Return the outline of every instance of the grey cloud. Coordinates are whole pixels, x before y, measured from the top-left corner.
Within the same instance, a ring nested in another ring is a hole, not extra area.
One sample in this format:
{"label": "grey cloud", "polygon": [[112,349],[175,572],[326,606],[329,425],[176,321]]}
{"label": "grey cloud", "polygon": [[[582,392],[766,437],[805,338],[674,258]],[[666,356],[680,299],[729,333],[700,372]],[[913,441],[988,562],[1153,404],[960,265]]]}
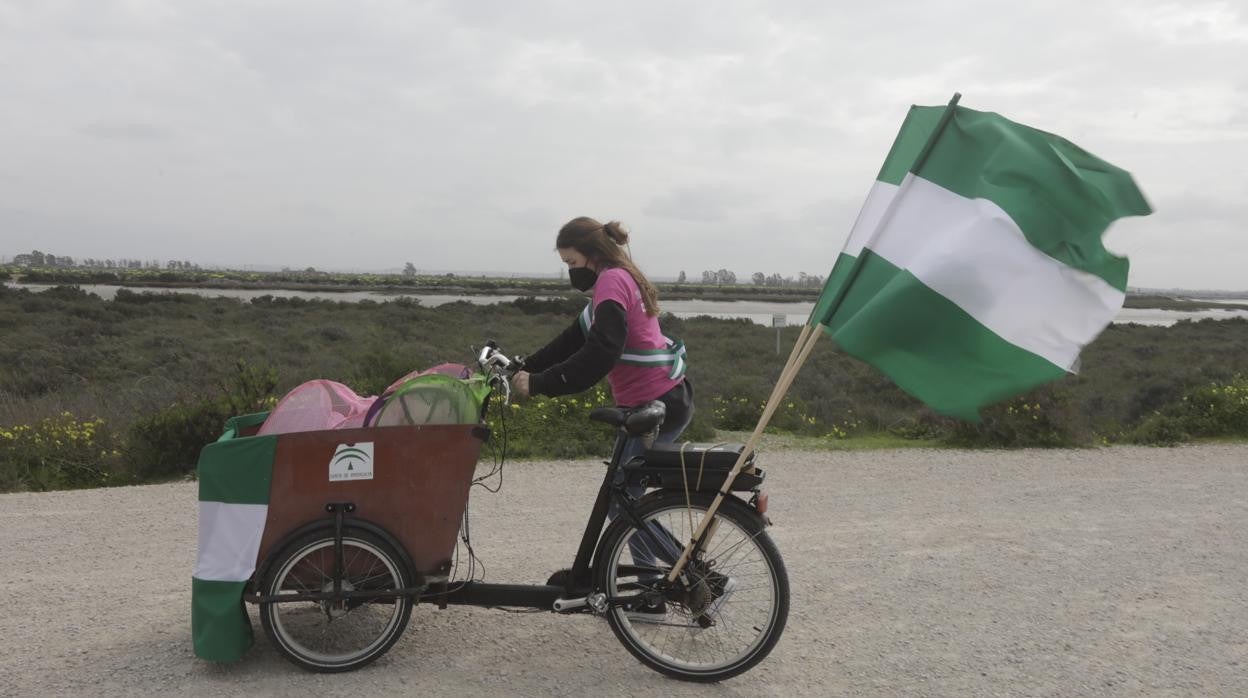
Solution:
{"label": "grey cloud", "polygon": [[150,142],[166,140],[172,137],[172,133],[168,130],[152,124],[137,122],[113,121],[115,122],[95,122],[82,127],[79,131],[84,135],[94,138],[130,142]]}
{"label": "grey cloud", "polygon": [[1236,193],[1228,197],[1220,197],[1199,193],[1185,193],[1167,198],[1160,202],[1152,201],[1158,220],[1171,221],[1188,225],[1215,222],[1233,221],[1239,223],[1242,229],[1248,231],[1248,189],[1241,186]]}
{"label": "grey cloud", "polygon": [[642,210],[646,215],[687,221],[708,222],[717,222],[725,220],[732,212],[749,203],[751,197],[749,193],[728,188],[710,187],[687,187],[674,190],[653,198]]}
{"label": "grey cloud", "polygon": [[[630,223],[648,272],[668,277],[685,267],[820,273],[809,260],[833,260],[909,103],[941,104],[957,89],[968,107],[994,111],[1063,135],[1133,172],[1160,212],[1156,217],[1120,225],[1124,248],[1142,261],[1181,238],[1201,264],[1137,264],[1137,285],[1179,286],[1189,279],[1241,286],[1245,244],[1223,234],[1244,224],[1243,191],[1230,186],[1248,161],[1248,85],[1239,66],[1248,63],[1248,45],[1223,32],[1192,43],[1169,43],[1205,12],[1229,4],[1066,0],[1033,6],[974,0],[843,5],[813,0],[760,5],[748,0],[709,3],[648,0],[612,5],[554,2],[272,3],[248,0],[207,3],[31,3],[0,8],[0,180],[0,205],[59,223],[38,228],[41,247],[72,255],[151,256],[238,263],[237,249],[269,264],[384,268],[397,258],[420,258],[420,268],[481,268],[481,252],[505,249],[512,269],[551,270],[550,237],[564,220],[583,213]],[[356,242],[344,250],[332,243],[348,236]]]}

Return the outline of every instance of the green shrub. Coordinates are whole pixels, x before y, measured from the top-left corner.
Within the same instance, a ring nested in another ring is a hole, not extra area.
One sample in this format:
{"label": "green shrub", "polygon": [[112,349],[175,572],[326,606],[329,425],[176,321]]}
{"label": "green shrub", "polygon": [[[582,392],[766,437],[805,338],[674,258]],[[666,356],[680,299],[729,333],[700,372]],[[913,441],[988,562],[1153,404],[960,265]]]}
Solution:
{"label": "green shrub", "polygon": [[172,293],[160,291],[141,291],[137,292],[122,288],[118,288],[113,300],[118,303],[141,304],[200,304],[206,301],[204,297],[189,293]]}
{"label": "green shrub", "polygon": [[1179,401],[1165,405],[1144,420],[1128,434],[1128,441],[1149,445],[1173,445],[1187,441],[1194,437],[1248,437],[1248,377],[1237,375],[1228,382],[1203,385],[1188,390]]}
{"label": "green shrub", "polygon": [[433,364],[419,355],[423,353],[401,355],[383,346],[375,346],[356,361],[349,383],[351,387],[361,395],[379,395],[395,381],[413,371],[415,367],[428,368]]}
{"label": "green shrub", "polygon": [[271,409],[276,400],[273,391],[277,382],[276,371],[254,367],[244,360],[238,360],[235,373],[230,383],[222,385],[220,394],[211,398],[181,402],[134,422],[126,437],[126,458],[133,477],[140,480],[160,479],[193,472],[197,463],[200,449],[220,436],[226,420],[233,416]]}
{"label": "green shrub", "polygon": [[0,427],[0,492],[19,491],[42,491],[103,486],[128,483],[115,471],[121,455],[116,437],[102,419],[95,418],[79,421],[68,411],[55,416],[46,418],[32,424]]}
{"label": "green shrub", "polygon": [[[788,396],[775,409],[765,429],[765,433],[786,433],[831,436],[844,439],[849,433],[859,431],[861,425],[850,409],[841,421],[829,425],[815,417],[805,402],[798,397]],[[765,408],[765,402],[742,396],[734,397],[716,395],[711,398],[713,424],[716,429],[730,431],[754,431]]]}
{"label": "green shrub", "polygon": [[711,418],[707,415],[707,411],[700,406],[695,406],[694,414],[690,424],[679,437],[678,441],[699,441],[706,442],[715,439],[716,432]]}
{"label": "green shrub", "polygon": [[612,428],[599,422],[590,421],[587,416],[594,408],[613,405],[608,399],[606,390],[600,385],[582,394],[557,398],[537,397],[503,406],[500,399],[493,403],[487,416],[496,449],[504,446],[502,439],[506,435],[506,455],[510,457],[531,458],[535,457],[576,458],[587,456],[609,456],[614,436]]}
{"label": "green shrub", "polygon": [[929,410],[922,410],[916,415],[903,417],[888,426],[886,430],[891,435],[908,440],[936,440],[946,438],[954,427],[955,421],[935,414]]}
{"label": "green shrub", "polygon": [[1024,396],[982,410],[982,423],[950,421],[951,428],[947,439],[952,445],[965,446],[1020,448],[1031,447],[1052,448],[1086,446],[1093,442],[1093,435],[1065,392],[1047,385]]}
{"label": "green shrub", "polygon": [[749,431],[755,428],[764,408],[763,402],[743,396],[731,397],[716,395],[711,398],[713,410],[713,422],[716,428],[721,430],[738,431]]}
{"label": "green shrub", "polygon": [[44,298],[65,301],[69,303],[74,303],[86,300],[93,295],[74,285],[57,285],[42,292],[41,294]]}
{"label": "green shrub", "polygon": [[1177,411],[1183,414],[1186,429],[1194,436],[1233,436],[1248,437],[1248,377],[1239,375],[1227,383],[1202,386],[1188,392],[1177,407]]}
{"label": "green shrub", "polygon": [[1126,440],[1132,443],[1155,446],[1173,446],[1189,441],[1191,436],[1186,430],[1182,419],[1172,415],[1163,415],[1159,411],[1146,419],[1127,435]]}
{"label": "green shrub", "polygon": [[526,315],[553,314],[562,316],[573,317],[582,311],[586,301],[582,298],[566,297],[538,298],[531,296],[523,296],[513,300],[512,305]]}

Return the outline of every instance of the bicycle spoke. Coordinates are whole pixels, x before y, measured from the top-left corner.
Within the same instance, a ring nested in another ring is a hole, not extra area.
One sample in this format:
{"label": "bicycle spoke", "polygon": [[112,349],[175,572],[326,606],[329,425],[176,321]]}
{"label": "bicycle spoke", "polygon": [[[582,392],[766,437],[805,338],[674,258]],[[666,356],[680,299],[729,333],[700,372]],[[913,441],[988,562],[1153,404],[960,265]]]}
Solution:
{"label": "bicycle spoke", "polygon": [[[405,611],[404,599],[397,597],[383,603],[379,600],[328,600],[316,602],[272,605],[266,609],[268,618],[278,630],[284,641],[299,657],[319,665],[333,666],[354,661],[393,636],[392,632]],[[370,544],[348,539],[344,541],[342,589],[348,591],[397,589],[402,585],[398,570]],[[309,591],[316,592],[331,589],[332,577],[325,572],[327,562],[334,558],[333,540],[322,540],[319,544],[304,550],[280,572],[275,584],[278,589],[294,589],[296,593]]]}
{"label": "bicycle spoke", "polygon": [[[623,630],[632,635],[644,650],[669,665],[690,671],[707,672],[730,666],[764,638],[762,628],[771,627],[777,602],[772,570],[756,540],[760,533],[744,532],[731,518],[717,515],[715,533],[706,552],[688,563],[683,586],[667,596],[666,616],[660,619],[637,614],[636,619],[622,608],[612,609]],[[628,575],[615,575],[616,586],[611,592],[643,590],[650,587],[639,578],[647,572],[635,568],[650,565],[644,558],[663,559],[666,552],[655,543],[670,538],[680,550],[704,518],[705,509],[695,509],[690,517],[688,507],[678,506],[656,511],[646,517],[647,525],[639,530],[635,525],[618,544],[616,566],[632,564]],[[728,595],[719,599],[728,583]],[[667,568],[656,569],[665,575]]]}

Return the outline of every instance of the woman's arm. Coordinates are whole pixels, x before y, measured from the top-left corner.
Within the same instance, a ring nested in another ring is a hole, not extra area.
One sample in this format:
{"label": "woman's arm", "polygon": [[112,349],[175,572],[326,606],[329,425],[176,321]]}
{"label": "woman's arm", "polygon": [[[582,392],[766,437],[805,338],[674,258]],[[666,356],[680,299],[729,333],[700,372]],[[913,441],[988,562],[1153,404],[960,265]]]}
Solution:
{"label": "woman's arm", "polygon": [[[592,387],[608,374],[622,353],[627,335],[627,318],[623,307],[613,300],[599,303],[594,312],[594,321],[587,336],[583,334],[576,322],[571,329],[583,335],[583,345],[566,359],[537,372],[526,358],[526,370],[533,372],[529,379],[529,393],[556,396],[582,392]],[[560,338],[569,333],[565,330]]]}
{"label": "woman's arm", "polygon": [[579,318],[546,345],[524,358],[524,370],[534,373],[541,372],[570,357],[585,344],[585,334],[581,327]]}

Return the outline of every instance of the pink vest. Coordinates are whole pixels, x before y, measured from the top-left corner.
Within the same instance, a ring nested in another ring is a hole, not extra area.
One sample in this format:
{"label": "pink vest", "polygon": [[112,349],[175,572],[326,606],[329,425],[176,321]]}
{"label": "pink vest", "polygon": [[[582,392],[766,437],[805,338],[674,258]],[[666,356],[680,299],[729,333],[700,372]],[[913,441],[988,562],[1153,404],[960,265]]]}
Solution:
{"label": "pink vest", "polygon": [[608,381],[617,405],[624,407],[637,406],[660,397],[682,381],[685,368],[684,344],[669,339],[662,334],[657,318],[646,314],[640,290],[630,274],[622,268],[612,268],[601,272],[593,289],[593,299],[581,316],[582,328],[587,331],[592,324],[593,311],[604,301],[614,301],[625,309],[627,329],[623,353],[608,375]]}

